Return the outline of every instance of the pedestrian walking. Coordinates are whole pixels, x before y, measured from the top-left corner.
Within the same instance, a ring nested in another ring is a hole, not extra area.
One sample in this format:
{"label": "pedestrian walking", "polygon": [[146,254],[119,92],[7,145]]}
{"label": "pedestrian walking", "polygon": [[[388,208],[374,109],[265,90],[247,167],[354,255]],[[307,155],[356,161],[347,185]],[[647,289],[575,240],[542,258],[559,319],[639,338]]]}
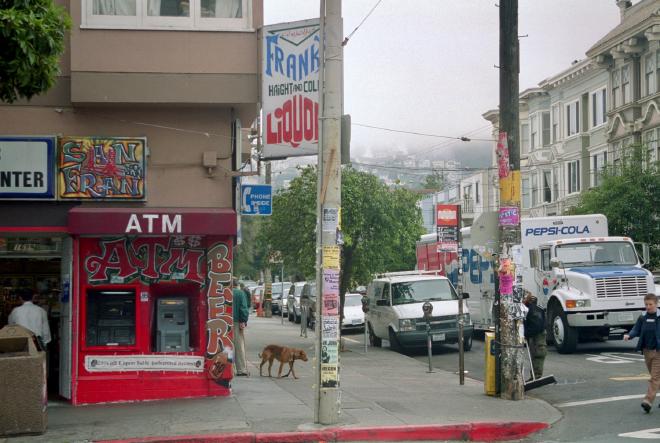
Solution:
{"label": "pedestrian walking", "polygon": [[639,317],[629,334],[624,335],[624,340],[628,340],[632,338],[639,337],[636,350],[643,353],[645,362],[650,375],[648,390],[641,404],[643,411],[649,414],[656,396],[657,391],[660,387],[660,324],[657,309],[658,302],[656,294],[647,294],[644,298],[646,312]]}
{"label": "pedestrian walking", "polygon": [[51,340],[51,334],[46,311],[33,303],[34,293],[31,289],[20,289],[16,292],[22,302],[21,306],[14,308],[10,314],[7,322],[11,325],[18,325],[24,327],[34,333],[41,347],[45,350],[48,344]]}
{"label": "pedestrian walking", "polygon": [[533,378],[542,378],[544,367],[544,363],[547,353],[546,329],[545,320],[545,311],[538,305],[538,301],[536,297],[528,292],[523,301],[528,310],[524,323],[525,337],[531,357],[534,376]]}
{"label": "pedestrian walking", "polygon": [[241,289],[238,285],[238,281],[234,279],[234,287],[232,291],[233,299],[232,304],[234,331],[234,368],[236,376],[248,376],[244,331],[247,325],[249,314],[246,292]]}

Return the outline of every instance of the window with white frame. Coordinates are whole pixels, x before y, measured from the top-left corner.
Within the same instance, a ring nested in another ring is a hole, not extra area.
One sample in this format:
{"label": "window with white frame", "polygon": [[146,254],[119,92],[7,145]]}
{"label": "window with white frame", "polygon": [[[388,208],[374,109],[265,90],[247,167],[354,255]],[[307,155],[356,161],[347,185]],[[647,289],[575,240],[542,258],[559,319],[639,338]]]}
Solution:
{"label": "window with white frame", "polygon": [[567,104],[565,108],[566,120],[566,136],[569,137],[575,135],[579,133],[579,101],[574,101],[574,102]]}
{"label": "window with white frame", "polygon": [[606,119],[607,112],[606,107],[606,88],[603,88],[591,94],[591,112],[592,128],[597,127],[605,123]]}
{"label": "window with white frame", "polygon": [[570,194],[580,192],[580,160],[575,160],[567,163],[567,171],[568,193]]}
{"label": "window with white frame", "polygon": [[531,150],[533,151],[539,147],[539,122],[538,115],[535,114],[530,117],[530,130]]}
{"label": "window with white frame", "polygon": [[531,206],[535,206],[539,201],[538,196],[539,191],[538,180],[538,175],[537,171],[533,171],[530,176],[531,180]]}
{"label": "window with white frame", "polygon": [[552,117],[551,115],[552,123],[552,142],[557,143],[560,139],[560,122],[561,124],[560,115],[560,104],[556,104],[552,106]]}
{"label": "window with white frame", "polygon": [[550,120],[550,112],[542,112],[542,146],[549,146],[551,142],[550,137],[551,129]]}
{"label": "window with white frame", "polygon": [[656,76],[656,67],[655,54],[653,53],[647,55],[644,59],[644,65],[645,73],[644,77],[645,81],[645,95],[650,95],[655,94],[657,89]]}
{"label": "window with white frame", "polygon": [[646,159],[649,165],[660,160],[658,156],[660,153],[658,145],[658,137],[660,132],[660,128],[655,129],[644,132],[643,137],[644,146],[646,147]]}
{"label": "window with white frame", "polygon": [[626,65],[621,68],[621,80],[622,100],[622,104],[627,104],[632,100],[631,89],[631,72],[630,65]]}
{"label": "window with white frame", "polygon": [[480,203],[480,190],[479,183],[478,180],[475,184],[475,203],[478,204]]}
{"label": "window with white frame", "polygon": [[616,108],[622,105],[621,94],[621,74],[619,69],[614,69],[612,72],[612,109]]}
{"label": "window with white frame", "polygon": [[521,134],[521,154],[525,154],[529,153],[530,149],[529,130],[529,124],[527,123],[521,123],[521,130],[520,128]]}
{"label": "window with white frame", "polygon": [[560,193],[559,195],[561,181],[560,166],[555,166],[553,169],[553,186],[552,197],[553,201],[557,201],[559,199]]}
{"label": "window with white frame", "polygon": [[552,202],[552,170],[543,170],[542,173],[543,197],[543,202],[548,203]]}
{"label": "window with white frame", "polygon": [[82,21],[83,27],[135,29],[207,30],[230,31],[247,30],[251,28],[248,0],[82,0]]}
{"label": "window with white frame", "polygon": [[521,181],[522,206],[522,207],[526,209],[531,207],[530,192],[530,180],[528,177],[524,177]]}
{"label": "window with white frame", "polygon": [[605,150],[598,153],[592,154],[591,175],[591,183],[593,187],[600,186],[603,172],[607,165],[607,151]]}

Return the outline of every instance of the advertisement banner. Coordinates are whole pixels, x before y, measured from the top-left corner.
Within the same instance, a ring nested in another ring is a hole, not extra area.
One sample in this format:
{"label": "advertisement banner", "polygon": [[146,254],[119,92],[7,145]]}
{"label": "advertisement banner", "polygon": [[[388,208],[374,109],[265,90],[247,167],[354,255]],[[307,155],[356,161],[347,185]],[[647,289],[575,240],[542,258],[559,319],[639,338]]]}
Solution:
{"label": "advertisement banner", "polygon": [[263,28],[262,79],[262,122],[263,158],[269,159],[311,155],[316,155],[318,151],[319,119],[319,104],[320,28],[318,19],[266,26]]}
{"label": "advertisement banner", "polygon": [[91,372],[112,372],[135,371],[163,371],[186,372],[202,372],[204,369],[204,357],[188,355],[184,356],[164,355],[87,355],[85,358],[85,370]]}
{"label": "advertisement banner", "polygon": [[55,181],[54,177],[55,169],[55,138],[47,137],[0,137],[0,199],[55,199],[54,187]]}
{"label": "advertisement banner", "polygon": [[499,211],[499,226],[516,226],[520,224],[520,216],[518,207],[502,207]]}
{"label": "advertisement banner", "polygon": [[58,163],[58,193],[60,199],[87,200],[145,200],[146,196],[145,182],[146,162],[146,138],[122,138],[64,137],[60,139],[60,147]]}

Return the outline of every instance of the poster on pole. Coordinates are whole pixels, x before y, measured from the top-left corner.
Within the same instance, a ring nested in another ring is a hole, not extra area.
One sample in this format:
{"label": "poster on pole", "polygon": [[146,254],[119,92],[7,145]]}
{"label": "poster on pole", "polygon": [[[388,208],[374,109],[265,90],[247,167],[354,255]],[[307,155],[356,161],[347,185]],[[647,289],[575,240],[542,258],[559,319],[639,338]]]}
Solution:
{"label": "poster on pole", "polygon": [[316,155],[318,151],[319,121],[319,99],[320,33],[319,19],[314,19],[266,26],[263,28],[261,69],[262,85],[262,124],[263,158],[274,159],[301,156]]}

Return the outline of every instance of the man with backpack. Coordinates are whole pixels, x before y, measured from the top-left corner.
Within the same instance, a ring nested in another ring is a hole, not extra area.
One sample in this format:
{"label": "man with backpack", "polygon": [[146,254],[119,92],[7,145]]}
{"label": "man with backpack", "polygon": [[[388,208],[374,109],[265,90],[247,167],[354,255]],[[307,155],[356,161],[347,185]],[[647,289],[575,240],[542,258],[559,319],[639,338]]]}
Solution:
{"label": "man with backpack", "polygon": [[542,308],[538,306],[537,298],[528,292],[523,301],[528,310],[528,312],[524,321],[525,336],[532,360],[532,366],[534,373],[534,377],[538,378],[542,377],[545,358],[547,354],[546,329],[545,318],[545,312]]}

